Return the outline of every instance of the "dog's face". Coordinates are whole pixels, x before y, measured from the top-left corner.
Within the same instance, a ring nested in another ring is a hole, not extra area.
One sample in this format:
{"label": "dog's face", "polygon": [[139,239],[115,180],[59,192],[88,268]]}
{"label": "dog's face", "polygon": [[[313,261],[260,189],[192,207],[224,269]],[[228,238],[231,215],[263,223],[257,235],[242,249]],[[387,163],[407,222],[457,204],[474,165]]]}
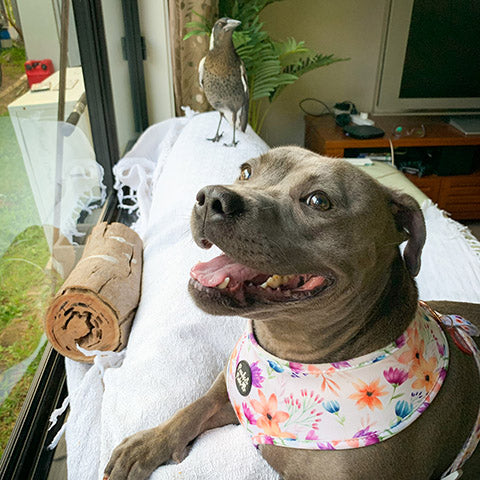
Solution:
{"label": "dog's face", "polygon": [[416,202],[408,196],[395,194],[349,163],[341,160],[322,157],[297,147],[280,147],[242,165],[239,179],[230,186],[207,186],[198,193],[191,219],[191,228],[195,241],[204,248],[216,245],[225,253],[209,262],[197,264],[192,270],[189,288],[196,303],[203,309],[214,314],[235,314],[255,318],[270,317],[277,311],[285,312],[292,308],[312,309],[345,300],[360,291],[365,282],[373,282],[387,270],[398,253],[398,245],[407,238],[406,227],[410,234],[409,246],[406,250],[405,261],[413,276],[418,272],[420,251],[425,237],[423,218]]}

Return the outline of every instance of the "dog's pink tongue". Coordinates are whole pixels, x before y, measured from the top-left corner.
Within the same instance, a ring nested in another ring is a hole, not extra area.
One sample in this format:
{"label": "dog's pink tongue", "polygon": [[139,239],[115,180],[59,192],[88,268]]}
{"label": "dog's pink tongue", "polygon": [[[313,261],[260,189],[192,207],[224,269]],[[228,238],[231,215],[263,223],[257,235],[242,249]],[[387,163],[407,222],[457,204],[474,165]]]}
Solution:
{"label": "dog's pink tongue", "polygon": [[229,276],[231,283],[240,284],[257,276],[262,273],[249,267],[235,262],[230,258],[224,254],[223,254],[207,262],[200,262],[192,268],[190,274],[192,278],[196,280],[205,287],[215,287],[219,285]]}

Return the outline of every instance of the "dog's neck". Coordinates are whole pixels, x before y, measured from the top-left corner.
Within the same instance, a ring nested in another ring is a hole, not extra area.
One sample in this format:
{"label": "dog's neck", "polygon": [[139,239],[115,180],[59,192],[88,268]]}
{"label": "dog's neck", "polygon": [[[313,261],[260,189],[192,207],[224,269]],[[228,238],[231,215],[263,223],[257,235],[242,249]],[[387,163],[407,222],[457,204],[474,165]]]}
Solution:
{"label": "dog's neck", "polygon": [[257,341],[263,348],[279,358],[300,363],[324,363],[339,362],[363,355],[384,347],[401,335],[412,320],[417,309],[418,293],[415,283],[404,266],[402,259],[398,256],[392,263],[390,271],[376,277],[376,282],[370,281],[367,289],[362,288],[362,296],[353,291],[342,301],[337,301],[314,312],[307,310],[303,316],[295,315],[294,321],[287,317],[264,320],[254,320],[253,325]]}

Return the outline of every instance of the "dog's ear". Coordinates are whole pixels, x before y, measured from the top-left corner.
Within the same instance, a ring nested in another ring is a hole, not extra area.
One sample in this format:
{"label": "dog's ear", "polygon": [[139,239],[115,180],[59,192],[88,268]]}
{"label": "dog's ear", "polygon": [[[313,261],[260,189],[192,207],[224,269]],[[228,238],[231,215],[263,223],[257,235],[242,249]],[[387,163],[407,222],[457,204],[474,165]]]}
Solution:
{"label": "dog's ear", "polygon": [[412,277],[416,276],[419,272],[421,264],[421,254],[426,238],[426,228],[423,214],[418,203],[414,198],[407,194],[388,189],[390,208],[394,218],[397,229],[401,232],[405,233],[408,240],[403,255],[404,261],[408,270]]}

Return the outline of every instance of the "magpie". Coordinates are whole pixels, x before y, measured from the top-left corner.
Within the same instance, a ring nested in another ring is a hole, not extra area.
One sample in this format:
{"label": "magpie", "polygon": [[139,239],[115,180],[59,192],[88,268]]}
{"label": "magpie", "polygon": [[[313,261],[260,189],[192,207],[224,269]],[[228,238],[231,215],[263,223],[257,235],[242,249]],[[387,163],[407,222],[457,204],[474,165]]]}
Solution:
{"label": "magpie", "polygon": [[239,143],[235,140],[235,130],[238,126],[244,132],[247,126],[249,101],[248,81],[245,67],[243,62],[235,50],[232,38],[233,31],[240,25],[240,21],[224,17],[215,22],[210,39],[209,53],[201,59],[199,66],[199,81],[207,99],[211,106],[220,113],[220,119],[215,136],[207,140],[215,142],[219,141],[223,134],[219,134],[221,122],[224,117],[233,125],[233,141],[225,146],[235,146]]}

